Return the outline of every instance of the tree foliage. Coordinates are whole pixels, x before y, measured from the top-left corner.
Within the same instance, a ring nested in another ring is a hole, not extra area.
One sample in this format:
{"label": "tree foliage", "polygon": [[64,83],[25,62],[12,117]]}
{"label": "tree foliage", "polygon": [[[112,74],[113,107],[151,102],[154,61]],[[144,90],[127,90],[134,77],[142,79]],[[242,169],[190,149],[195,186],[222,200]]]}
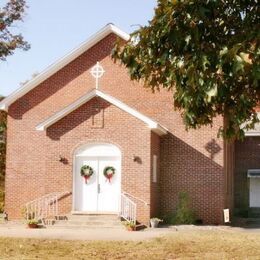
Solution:
{"label": "tree foliage", "polygon": [[15,26],[17,21],[22,21],[24,13],[26,8],[26,4],[25,0],[9,0],[4,7],[0,8],[0,60],[5,60],[7,56],[12,55],[16,49],[28,50],[29,45],[24,39],[22,35],[15,33]]}
{"label": "tree foliage", "polygon": [[259,102],[259,81],[260,77],[259,58],[260,53],[259,46],[260,29],[259,24],[259,9],[257,0],[238,1],[234,0],[158,0],[158,5],[155,10],[155,15],[148,25],[140,28],[131,35],[131,40],[127,43],[117,42],[112,55],[115,60],[120,60],[129,70],[132,80],[141,80],[154,91],[161,88],[165,88],[173,91],[175,108],[181,109],[186,128],[197,128],[203,125],[212,125],[214,117],[221,115],[225,117],[225,126],[221,127],[220,132],[227,138],[243,136],[245,130],[253,127],[255,123],[259,121],[255,109]]}

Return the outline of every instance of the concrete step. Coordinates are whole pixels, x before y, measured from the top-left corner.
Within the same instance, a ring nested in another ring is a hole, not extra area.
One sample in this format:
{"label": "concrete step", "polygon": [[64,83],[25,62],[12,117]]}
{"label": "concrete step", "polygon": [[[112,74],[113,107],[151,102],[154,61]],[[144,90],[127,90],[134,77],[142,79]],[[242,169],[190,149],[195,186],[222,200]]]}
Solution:
{"label": "concrete step", "polygon": [[107,225],[116,226],[121,225],[120,221],[113,221],[115,222],[109,221],[73,221],[69,220],[67,221],[56,220],[54,224],[57,225]]}
{"label": "concrete step", "polygon": [[119,216],[115,215],[67,215],[67,220],[70,221],[70,220],[73,221],[118,221],[120,219]]}
{"label": "concrete step", "polygon": [[78,230],[87,229],[124,229],[126,228],[122,225],[117,226],[113,226],[101,225],[103,226],[89,225],[59,225],[53,224],[55,225],[47,226],[48,230],[49,228],[52,229],[80,229]]}
{"label": "concrete step", "polygon": [[[48,227],[52,227],[71,228],[123,228],[123,226],[120,219],[117,215],[67,215],[65,216],[56,216],[53,225],[48,225]],[[49,221],[50,224],[53,221]]]}

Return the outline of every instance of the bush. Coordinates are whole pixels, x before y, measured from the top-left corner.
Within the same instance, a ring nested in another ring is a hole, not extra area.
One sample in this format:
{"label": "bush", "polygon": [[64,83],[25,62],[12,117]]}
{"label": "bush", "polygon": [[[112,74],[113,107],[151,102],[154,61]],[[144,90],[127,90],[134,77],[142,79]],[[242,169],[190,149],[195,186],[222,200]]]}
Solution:
{"label": "bush", "polygon": [[185,192],[181,192],[179,195],[179,200],[177,205],[176,212],[165,217],[165,222],[171,224],[175,225],[184,224],[194,224],[196,221],[195,215],[193,210],[190,207],[190,199],[187,193]]}

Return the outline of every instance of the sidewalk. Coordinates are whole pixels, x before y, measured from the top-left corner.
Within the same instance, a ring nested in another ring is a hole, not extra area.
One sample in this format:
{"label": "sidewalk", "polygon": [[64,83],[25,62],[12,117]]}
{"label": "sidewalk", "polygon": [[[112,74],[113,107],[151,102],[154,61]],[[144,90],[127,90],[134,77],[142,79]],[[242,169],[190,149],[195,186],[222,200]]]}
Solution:
{"label": "sidewalk", "polygon": [[114,228],[97,228],[93,229],[87,228],[74,228],[76,229],[68,228],[54,228],[56,227],[48,228],[30,229],[23,225],[12,225],[14,226],[6,225],[0,225],[0,237],[25,238],[47,239],[76,240],[86,240],[125,241],[134,241],[145,240],[154,238],[166,235],[177,231],[173,228],[165,228],[151,229],[147,229],[140,231],[128,231],[123,228],[122,229]]}
{"label": "sidewalk", "polygon": [[82,227],[72,228],[57,227],[53,226],[48,228],[31,229],[27,228],[25,224],[0,224],[0,237],[25,238],[45,239],[56,240],[54,239],[63,240],[84,240],[101,241],[99,240],[108,241],[141,241],[160,237],[168,235],[175,232],[206,231],[215,230],[231,232],[237,232],[260,233],[260,228],[243,228],[224,226],[199,226],[187,225],[175,226],[152,229],[150,228],[139,231],[128,231],[123,228],[86,228]]}

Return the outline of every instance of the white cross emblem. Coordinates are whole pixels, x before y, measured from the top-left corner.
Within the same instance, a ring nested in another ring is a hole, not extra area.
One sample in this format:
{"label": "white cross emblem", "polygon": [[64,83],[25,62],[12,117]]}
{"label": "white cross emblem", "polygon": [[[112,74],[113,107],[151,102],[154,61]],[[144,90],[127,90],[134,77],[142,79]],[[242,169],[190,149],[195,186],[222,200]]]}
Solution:
{"label": "white cross emblem", "polygon": [[92,76],[96,79],[96,89],[98,89],[99,85],[99,78],[101,78],[105,72],[105,70],[103,68],[99,63],[98,61],[95,66],[91,68],[91,71],[90,72]]}

